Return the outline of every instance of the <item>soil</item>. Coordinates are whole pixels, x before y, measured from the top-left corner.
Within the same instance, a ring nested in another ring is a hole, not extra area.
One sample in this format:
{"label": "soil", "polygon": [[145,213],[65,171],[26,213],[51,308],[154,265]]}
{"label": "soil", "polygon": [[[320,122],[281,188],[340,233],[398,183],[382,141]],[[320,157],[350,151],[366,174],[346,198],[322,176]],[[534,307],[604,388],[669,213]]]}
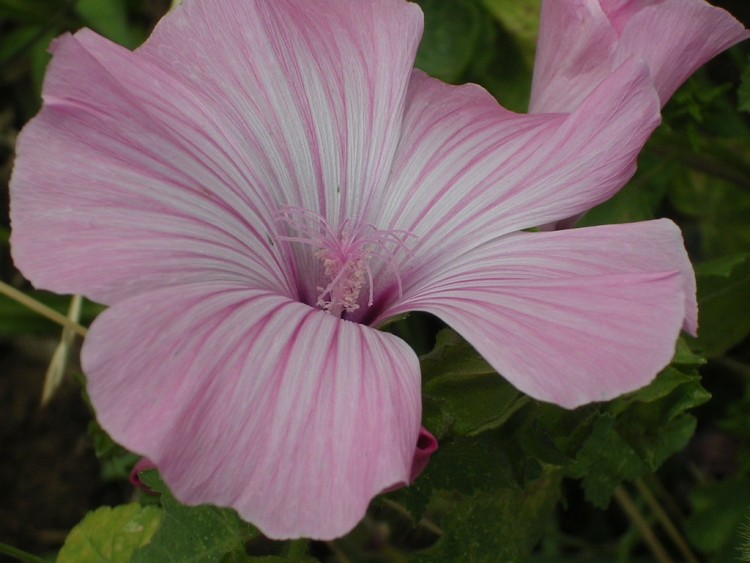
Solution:
{"label": "soil", "polygon": [[48,360],[56,344],[54,339],[37,337],[0,343],[0,449],[0,482],[4,483],[0,498],[0,541],[40,556],[53,554],[61,547],[70,529],[83,518],[86,512],[100,505],[115,505],[126,501],[132,490],[127,483],[103,483],[100,477],[100,467],[87,436],[87,429],[91,417],[82,399],[79,385],[68,377],[50,403],[44,409],[39,404]]}

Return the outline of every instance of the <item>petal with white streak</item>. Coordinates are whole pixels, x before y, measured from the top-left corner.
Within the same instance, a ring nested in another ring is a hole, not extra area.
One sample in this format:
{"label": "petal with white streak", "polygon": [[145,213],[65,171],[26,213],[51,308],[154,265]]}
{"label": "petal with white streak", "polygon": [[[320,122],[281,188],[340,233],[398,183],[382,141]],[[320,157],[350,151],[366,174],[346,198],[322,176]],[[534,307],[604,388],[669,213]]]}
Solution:
{"label": "petal with white streak", "polygon": [[659,122],[658,100],[649,80],[647,69],[638,63],[625,63],[610,77],[574,112],[568,115],[525,115],[512,113],[499,106],[486,91],[476,86],[450,86],[417,72],[413,77],[404,122],[404,135],[395,165],[392,181],[381,197],[382,216],[374,223],[383,228],[406,230],[414,235],[412,263],[418,268],[449,252],[458,252],[506,233],[565,218],[587,210],[614,194],[634,173],[636,155]]}
{"label": "petal with white streak", "polygon": [[35,286],[63,293],[80,293],[106,304],[170,284],[211,279],[249,279],[258,287],[279,287],[293,297],[295,281],[273,241],[279,205],[303,206],[330,218],[339,212],[355,218],[368,204],[368,198],[386,179],[398,141],[405,94],[422,25],[422,16],[417,5],[400,0],[345,1],[229,0],[220,3],[188,1],[165,17],[144,46],[132,53],[86,30],[57,40],[45,83],[43,111],[22,132],[11,186],[14,260]]}
{"label": "petal with white streak", "polygon": [[681,325],[694,332],[696,320],[695,282],[678,228],[668,220],[544,233],[518,233],[481,245],[404,289],[404,300],[386,313],[391,316],[409,310],[421,310],[436,314],[465,337],[504,377],[530,396],[569,407],[611,398],[647,384],[672,358]]}
{"label": "petal with white streak", "polygon": [[643,59],[649,69],[663,106],[679,86],[702,65],[722,51],[749,36],[748,31],[727,12],[702,0],[665,0],[657,2],[650,0],[545,0],[543,4],[530,105],[530,112],[571,112],[622,62],[634,56]]}
{"label": "petal with white streak", "polygon": [[414,352],[400,339],[272,294],[217,284],[201,284],[156,291],[113,305],[95,321],[83,349],[83,366],[88,378],[88,389],[101,424],[119,443],[152,459],[179,500],[189,504],[208,503],[232,507],[273,538],[306,537],[328,539],[345,534],[361,519],[372,497],[396,483],[408,482],[419,431],[421,412],[419,366]]}

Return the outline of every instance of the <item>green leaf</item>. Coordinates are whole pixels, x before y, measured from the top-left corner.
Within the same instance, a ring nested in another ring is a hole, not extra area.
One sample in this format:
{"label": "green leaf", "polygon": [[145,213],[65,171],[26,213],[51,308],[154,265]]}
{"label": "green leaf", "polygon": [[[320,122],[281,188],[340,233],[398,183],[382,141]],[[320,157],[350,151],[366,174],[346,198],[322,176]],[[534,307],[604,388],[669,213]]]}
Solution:
{"label": "green leaf", "polygon": [[610,412],[619,413],[616,424],[617,432],[638,455],[650,471],[654,471],[669,457],[683,448],[695,432],[696,419],[686,412],[706,402],[712,397],[702,386],[700,376],[696,373],[685,374],[673,367],[667,367],[652,384],[643,389],[615,401],[609,407]]}
{"label": "green leaf", "polygon": [[708,357],[714,357],[722,355],[750,334],[750,316],[746,306],[750,301],[750,254],[737,255],[701,266],[698,270],[698,297],[701,326],[697,342]]}
{"label": "green leaf", "polygon": [[[15,29],[3,34],[0,40],[0,63],[5,63],[25,49],[31,46],[40,35],[40,27],[30,25]],[[8,241],[9,235],[5,229],[1,229],[6,232],[0,238],[0,240]]]}
{"label": "green leaf", "polygon": [[696,265],[695,270],[697,276],[714,276],[727,278],[731,276],[736,267],[744,265],[750,256],[748,253],[740,253],[721,257]]}
{"label": "green leaf", "polygon": [[689,150],[679,147],[673,148],[674,141],[665,138],[664,150],[675,153],[676,168],[671,175],[668,193],[669,204],[689,219],[681,224],[688,240],[700,245],[694,252],[704,260],[712,258],[747,252],[750,247],[750,222],[746,221],[750,213],[750,192],[746,188],[750,179],[750,150],[747,144],[732,140],[716,138],[698,150]]}
{"label": "green leaf", "polygon": [[506,422],[515,411],[529,400],[496,373],[486,374],[471,374],[451,373],[430,380],[424,387],[424,394],[439,403],[443,413],[449,415],[453,422],[451,430],[458,435],[474,435],[500,426]]}
{"label": "green leaf", "polygon": [[410,560],[415,562],[448,563],[481,563],[499,561],[526,561],[545,530],[560,495],[560,476],[558,472],[549,472],[523,490],[506,489],[487,493],[480,493],[462,502],[447,516],[442,524],[444,532],[438,543]]}
{"label": "green leaf", "polygon": [[684,370],[688,370],[691,368],[697,368],[705,364],[706,362],[705,358],[695,353],[688,344],[685,337],[679,337],[676,347],[675,355],[672,361],[672,365],[682,368]]}
{"label": "green leaf", "polygon": [[521,2],[517,0],[482,0],[483,5],[492,15],[513,36],[519,47],[527,64],[533,66],[541,9],[541,0],[525,0]]}
{"label": "green leaf", "polygon": [[685,350],[678,357],[684,360],[690,373],[685,373],[672,366],[667,368],[648,386],[614,400],[603,407],[605,412],[596,422],[593,430],[577,454],[575,463],[565,468],[571,476],[582,478],[586,498],[599,508],[606,508],[614,490],[622,481],[635,479],[648,472],[654,471],[669,457],[683,448],[694,434],[696,419],[686,411],[706,402],[711,396],[700,384],[700,376],[694,371],[699,360],[689,356]]}
{"label": "green leaf", "polygon": [[484,8],[475,53],[467,72],[462,76],[462,82],[471,82],[483,85],[505,108],[518,112],[525,112],[528,106],[532,74],[531,65],[526,62],[515,37],[502,26]]}
{"label": "green leaf", "polygon": [[438,333],[433,350],[421,358],[421,369],[423,381],[428,382],[434,378],[450,374],[477,375],[498,374],[481,355],[457,333],[450,329],[444,329]]}
{"label": "green leaf", "polygon": [[618,433],[615,428],[615,418],[611,415],[604,415],[597,422],[592,433],[579,452],[575,463],[568,470],[571,476],[583,478],[583,486],[586,499],[596,506],[602,508],[606,508],[616,487],[625,479],[634,479],[645,473],[648,468],[632,448]]}
{"label": "green leaf", "polygon": [[[531,401],[515,418],[518,429],[516,437],[522,449],[532,455],[536,456],[545,463],[558,464],[564,458],[575,456],[589,436],[596,421],[600,415],[600,406],[596,404],[589,404],[573,410],[569,410],[550,403]],[[542,454],[539,450],[542,441],[551,441],[554,449]]]}
{"label": "green leaf", "polygon": [[586,213],[576,225],[581,227],[588,226],[628,223],[653,219],[663,194],[651,184],[646,181],[633,181],[620,190],[614,197],[595,207]]}
{"label": "green leaf", "polygon": [[435,492],[440,490],[457,492],[469,496],[482,491],[489,491],[501,488],[519,488],[514,462],[520,461],[522,453],[506,440],[502,440],[496,433],[485,433],[478,437],[460,438],[441,443],[437,454],[433,456],[425,472],[410,486],[393,493],[393,498],[406,507],[416,520],[420,517]]}
{"label": "green leaf", "polygon": [[524,396],[505,380],[462,338],[453,331],[446,328],[438,334],[434,349],[420,359],[424,385],[423,394],[426,405],[424,416],[425,425],[440,437],[449,432],[459,435],[473,435],[496,428],[505,423],[511,415],[528,402],[528,398]]}
{"label": "green leaf", "polygon": [[750,478],[746,475],[741,475],[722,482],[711,484],[695,489],[692,495],[692,503],[693,511],[687,523],[686,530],[689,539],[697,548],[709,553],[722,552],[727,555],[725,561],[733,561],[736,556],[739,529],[743,525],[750,502]]}
{"label": "green leaf", "polygon": [[163,482],[156,471],[141,472],[141,480],[150,488],[160,493],[164,514],[161,525],[149,544],[134,553],[133,563],[205,563],[246,560],[244,543],[260,534],[256,529],[241,520],[235,511],[208,505],[194,506],[186,506],[179,503],[174,497]]}
{"label": "green leaf", "polygon": [[619,397],[610,403],[607,410],[614,414],[619,414],[625,411],[635,403],[650,403],[669,396],[679,387],[690,384],[690,393],[695,395],[695,400],[688,400],[689,405],[682,404],[683,411],[687,408],[701,404],[711,397],[700,386],[700,377],[695,374],[686,374],[672,367],[668,367],[657,376],[652,383],[638,390]]}
{"label": "green leaf", "polygon": [[[669,457],[683,448],[695,432],[696,420],[687,411],[708,401],[712,396],[700,385],[700,377],[697,373],[685,374],[671,367],[660,374],[653,384],[631,396],[632,402],[627,409],[618,416],[616,426],[618,433],[638,455],[650,471],[654,471]],[[633,478],[625,475],[622,478]]]}
{"label": "green leaf", "polygon": [[[100,463],[102,480],[107,481],[127,480],[133,467],[141,456],[130,452],[112,440],[110,436],[103,430],[96,420],[92,420],[89,424],[88,430],[88,434],[94,448],[94,451]],[[87,394],[84,390],[84,399],[91,410],[92,415],[94,411]]]}
{"label": "green leaf", "polygon": [[153,506],[144,506],[134,503],[111,508],[102,507],[86,515],[82,522],[75,526],[68,536],[56,562],[61,563],[101,562],[128,563],[135,551],[149,542],[159,526],[162,516],[162,510]]}
{"label": "green leaf", "polygon": [[76,11],[89,27],[106,37],[126,47],[133,48],[137,46],[139,42],[128,23],[126,4],[125,0],[78,0],[76,4]]}
{"label": "green leaf", "polygon": [[447,82],[457,82],[468,67],[475,51],[481,28],[481,12],[473,0],[419,0],[418,2],[424,12],[425,29],[416,60],[416,66],[433,76]]}

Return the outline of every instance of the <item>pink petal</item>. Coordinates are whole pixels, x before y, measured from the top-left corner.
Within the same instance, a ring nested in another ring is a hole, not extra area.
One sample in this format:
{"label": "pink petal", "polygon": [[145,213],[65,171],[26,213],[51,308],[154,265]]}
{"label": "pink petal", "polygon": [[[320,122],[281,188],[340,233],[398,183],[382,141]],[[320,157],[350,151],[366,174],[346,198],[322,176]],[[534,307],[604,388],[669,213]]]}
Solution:
{"label": "pink petal", "polygon": [[612,62],[617,41],[617,34],[600,5],[599,0],[543,0],[540,27],[534,64],[534,71],[529,109],[530,113],[570,112],[579,106],[597,85],[605,80],[612,70]]}
{"label": "pink petal", "polygon": [[615,69],[624,61],[634,57],[642,58],[647,64],[663,106],[680,85],[698,68],[723,50],[748,37],[748,31],[728,13],[701,0],[544,0],[530,106],[530,112],[568,112],[574,109]]}
{"label": "pink petal", "polygon": [[203,0],[183,4],[169,17],[163,19],[139,54],[173,69],[193,89],[215,100],[218,112],[226,105],[227,121],[240,120],[251,130],[251,155],[270,160],[274,172],[267,179],[268,193],[285,192],[285,203],[309,209],[331,218],[340,211],[350,219],[367,206],[367,196],[385,183],[397,145],[405,95],[423,27],[423,15],[417,4],[400,0],[225,0],[220,3]]}
{"label": "pink petal", "polygon": [[404,124],[404,133],[391,184],[382,195],[383,216],[375,224],[408,231],[416,236],[414,263],[423,264],[449,251],[457,252],[503,234],[564,218],[589,209],[609,197],[633,175],[637,153],[658,123],[658,100],[650,84],[645,67],[635,63],[627,63],[605,81],[576,111],[569,115],[518,115],[503,109],[482,89],[473,85],[451,87],[418,72],[413,76]]}
{"label": "pink petal", "polygon": [[194,1],[177,9],[163,19],[145,46],[132,53],[86,30],[58,40],[45,83],[43,110],[21,134],[11,187],[14,259],[34,285],[59,292],[81,293],[106,304],[170,284],[211,279],[249,279],[258,287],[279,288],[293,296],[295,280],[272,241],[279,204],[301,205],[329,216],[367,207],[367,195],[385,181],[397,143],[404,99],[423,20],[418,6],[399,0],[376,0],[366,3],[314,0]]}
{"label": "pink petal", "polygon": [[[667,0],[657,5],[649,5],[636,12],[621,26],[622,30],[613,62],[615,66],[634,55],[641,55],[648,65],[661,100],[664,105],[681,84],[701,66],[718,54],[733,45],[748,38],[750,33],[727,12],[700,0]],[[603,1],[603,5],[621,3],[623,0]]]}
{"label": "pink petal", "polygon": [[[221,157],[213,140],[202,130],[209,122],[196,111],[194,119],[177,115],[168,119],[158,113],[173,102],[190,112],[196,103],[168,80],[157,78],[157,69],[133,62],[133,54],[87,32],[59,39],[54,45],[55,55],[46,76],[44,109],[21,133],[11,185],[12,250],[17,265],[36,286],[59,292],[81,293],[104,303],[152,288],[205,279],[250,279],[263,286],[288,287],[272,248],[264,236],[258,216],[235,191],[239,180],[228,165],[226,174],[212,161]],[[139,95],[127,90],[106,68],[122,68],[140,79]],[[109,56],[109,65],[101,64],[90,52],[96,45],[120,57]],[[170,93],[170,99],[152,92],[157,81]],[[148,95],[150,86],[154,99],[151,105],[139,97]]]}
{"label": "pink petal", "polygon": [[328,540],[346,533],[361,519],[372,497],[393,484],[409,480],[421,416],[419,367],[415,354],[404,342],[389,334],[335,318],[319,310],[268,293],[206,284],[158,290],[114,305],[96,320],[84,345],[83,364],[98,420],[116,441],[152,460],[178,499],[188,504],[209,503],[236,508],[241,516],[274,538],[308,537]]}
{"label": "pink petal", "polygon": [[389,487],[383,491],[385,493],[395,491],[411,484],[422,474],[429,464],[431,457],[439,448],[438,439],[425,428],[421,426],[414,454],[411,469],[409,481],[397,483]]}
{"label": "pink petal", "polygon": [[454,261],[446,259],[443,264],[405,291],[403,302],[388,312],[391,316],[409,310],[421,310],[436,314],[464,336],[504,377],[530,396],[571,408],[592,401],[606,400],[646,385],[672,358],[681,324],[694,330],[696,321],[695,282],[678,228],[668,220],[544,233],[517,233],[483,244]]}
{"label": "pink petal", "polygon": [[431,457],[439,448],[439,444],[437,438],[425,428],[421,426],[418,438],[412,464],[409,483],[412,483],[422,474],[429,464]]}

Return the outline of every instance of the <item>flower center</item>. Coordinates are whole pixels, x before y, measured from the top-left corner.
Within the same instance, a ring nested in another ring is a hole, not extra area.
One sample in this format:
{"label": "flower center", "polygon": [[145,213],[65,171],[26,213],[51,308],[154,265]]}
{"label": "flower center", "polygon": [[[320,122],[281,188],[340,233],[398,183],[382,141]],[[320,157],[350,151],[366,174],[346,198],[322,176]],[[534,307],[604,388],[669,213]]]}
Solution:
{"label": "flower center", "polygon": [[290,234],[277,236],[277,240],[305,245],[315,249],[313,255],[322,264],[324,284],[315,286],[318,293],[315,305],[329,313],[338,317],[345,313],[352,313],[360,308],[360,297],[364,288],[368,287],[367,307],[373,305],[375,284],[372,265],[373,260],[380,260],[395,276],[400,296],[402,292],[402,283],[398,268],[397,254],[401,251],[411,253],[405,242],[413,234],[403,231],[377,229],[371,225],[356,225],[347,219],[337,228],[332,227],[323,217],[308,209],[286,206],[281,208],[277,221],[285,225]]}

